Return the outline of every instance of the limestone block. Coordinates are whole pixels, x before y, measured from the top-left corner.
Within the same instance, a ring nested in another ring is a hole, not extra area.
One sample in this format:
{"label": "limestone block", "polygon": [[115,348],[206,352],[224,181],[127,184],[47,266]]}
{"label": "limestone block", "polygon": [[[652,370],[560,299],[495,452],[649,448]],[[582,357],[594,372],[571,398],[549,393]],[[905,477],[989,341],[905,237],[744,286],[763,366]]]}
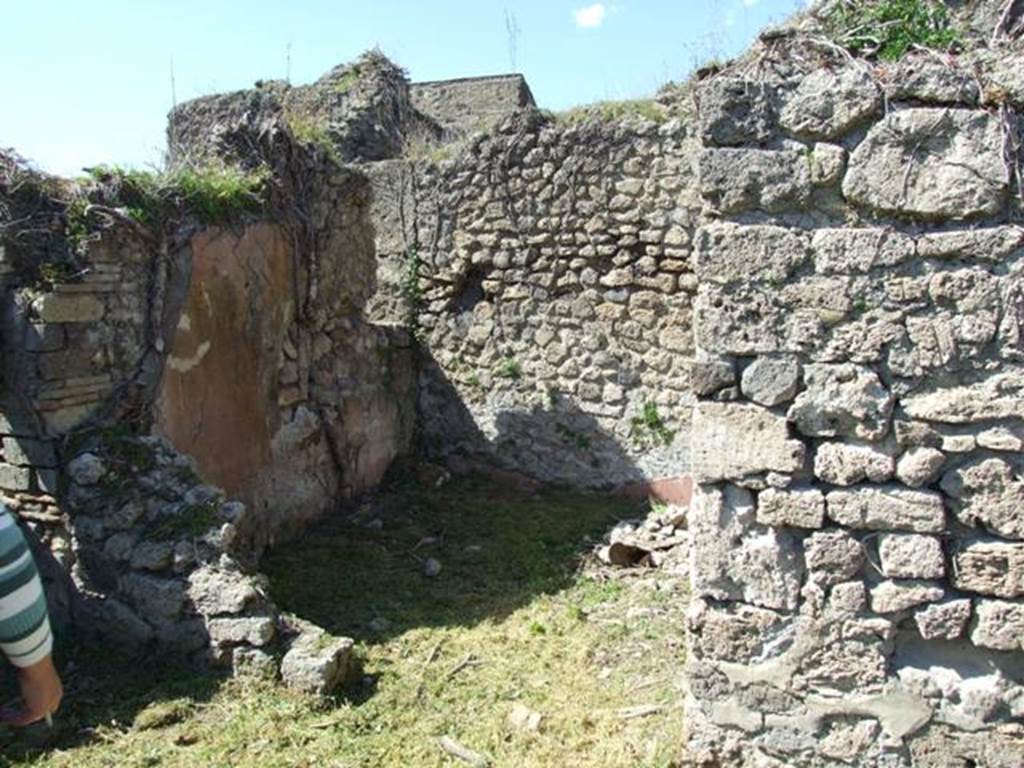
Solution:
{"label": "limestone block", "polygon": [[25,491],[30,489],[32,474],[31,469],[27,467],[22,467],[4,463],[0,463],[0,489],[11,491]]}
{"label": "limestone block", "polygon": [[734,486],[699,486],[691,507],[689,526],[692,537],[692,585],[695,594],[721,600],[740,600],[767,608],[793,610],[799,602],[799,592],[804,570],[798,540],[789,533],[757,525],[755,518],[754,498],[748,491]]}
{"label": "limestone block", "polygon": [[743,663],[763,654],[771,638],[779,635],[791,618],[784,614],[742,603],[732,603],[714,605],[695,597],[690,606],[687,615],[694,658],[729,661]]}
{"label": "limestone block", "polygon": [[979,97],[979,88],[974,75],[968,70],[946,60],[940,60],[926,52],[912,53],[887,66],[884,72],[885,90],[890,100],[910,100],[933,104],[958,104],[975,105]]}
{"label": "limestone block", "polygon": [[872,611],[882,614],[900,612],[925,603],[935,602],[943,598],[945,594],[944,589],[936,583],[920,581],[909,580],[907,581],[884,581],[874,587],[870,590],[870,605]]}
{"label": "limestone block", "polygon": [[311,628],[302,632],[291,644],[281,663],[282,681],[289,687],[311,695],[324,696],[330,695],[344,682],[349,670],[354,643],[351,639],[333,637],[318,628]]}
{"label": "limestone block", "polygon": [[851,617],[865,610],[867,603],[867,592],[864,582],[859,581],[837,583],[833,586],[829,595],[828,607],[834,614]]}
{"label": "limestone block", "polygon": [[846,486],[865,480],[876,483],[888,481],[893,475],[895,467],[894,458],[883,451],[871,445],[833,442],[820,444],[814,457],[814,472],[816,477],[830,484]]}
{"label": "limestone block", "polygon": [[1019,108],[1024,106],[1024,55],[1007,51],[1000,51],[997,56],[984,62],[986,86],[984,96],[986,101],[998,103],[1006,99]]}
{"label": "limestone block", "polygon": [[94,454],[88,452],[79,455],[68,464],[67,470],[72,480],[80,485],[88,486],[95,485],[105,475],[107,470],[103,460]]}
{"label": "limestone block", "polygon": [[68,294],[48,293],[37,298],[32,304],[33,311],[38,319],[45,323],[82,323],[95,322],[101,320],[105,312],[105,304],[94,296],[86,294]]}
{"label": "limestone block", "polygon": [[806,204],[810,198],[812,187],[809,162],[802,152],[790,150],[704,149],[698,158],[697,169],[699,190],[708,203],[722,213],[732,213],[745,210],[762,210],[768,212],[776,212]]}
{"label": "limestone block", "polygon": [[924,639],[943,639],[952,640],[962,637],[966,629],[971,612],[971,601],[966,599],[956,599],[930,605],[916,611],[914,618],[919,632]]}
{"label": "limestone block", "polygon": [[935,388],[930,391],[901,398],[901,404],[906,413],[913,418],[951,424],[967,424],[990,419],[1001,419],[1024,418],[1024,371],[1015,369],[994,374],[980,381],[955,387]]}
{"label": "limestone block", "polygon": [[843,187],[844,196],[851,202],[880,212],[934,218],[965,219],[997,213],[1005,203],[1008,187],[1008,178],[1002,155],[1002,130],[999,118],[985,112],[953,109],[914,108],[890,113],[870,131],[851,156]]}
{"label": "limestone block", "polygon": [[996,451],[1019,452],[1024,448],[1024,426],[1020,425],[995,426],[977,434],[977,442],[980,447]]}
{"label": "limestone block", "polygon": [[775,122],[774,93],[770,85],[762,81],[736,77],[716,76],[703,82],[697,91],[699,126],[704,143],[726,146],[760,142],[772,137]]}
{"label": "limestone block", "polygon": [[778,358],[760,357],[744,370],[741,379],[741,390],[746,397],[762,405],[773,407],[792,400],[799,387],[801,370],[799,364],[794,358]]}
{"label": "limestone block", "polygon": [[815,532],[804,541],[805,560],[811,582],[823,587],[848,582],[858,574],[865,560],[865,554],[862,544],[848,533],[841,531]]}
{"label": "limestone block", "polygon": [[154,638],[153,628],[140,618],[129,606],[111,596],[104,599],[82,600],[78,608],[83,625],[102,631],[112,644],[131,649],[141,648]]}
{"label": "limestone block", "polygon": [[742,226],[730,223],[712,223],[698,230],[694,245],[694,261],[697,277],[701,280],[724,284],[754,281],[781,283],[806,261],[808,256],[808,242],[806,237],[796,231],[782,227],[762,225]]}
{"label": "limestone block", "polygon": [[1024,603],[985,599],[977,601],[975,608],[975,621],[970,633],[970,639],[976,645],[997,650],[1017,651],[1024,650]]}
{"label": "limestone block", "polygon": [[265,616],[255,616],[252,617],[212,618],[206,622],[207,631],[212,642],[219,645],[229,645],[246,644],[258,647],[266,646],[274,637],[276,633],[276,625],[272,617]]}
{"label": "limestone block", "polygon": [[909,236],[887,229],[853,228],[817,229],[812,239],[811,248],[816,271],[821,274],[830,275],[865,274],[876,268],[896,266],[912,258],[915,252],[915,243]]}
{"label": "limestone block", "polygon": [[130,564],[132,568],[151,571],[160,571],[169,567],[172,563],[173,547],[169,542],[157,541],[145,541],[132,548],[130,555]]}
{"label": "limestone block", "polygon": [[900,481],[909,486],[916,488],[927,484],[934,480],[945,462],[945,455],[937,449],[923,446],[913,446],[903,453],[896,466],[896,474]]}
{"label": "limestone block", "polygon": [[888,431],[893,405],[892,395],[882,384],[875,372],[866,367],[848,363],[844,364],[813,364],[804,367],[805,389],[797,398],[789,410],[788,417],[803,434],[816,437],[848,436],[871,441],[881,439]]}
{"label": "limestone block", "polygon": [[936,537],[918,534],[894,533],[886,533],[879,536],[879,553],[883,575],[890,578],[939,579],[945,576],[945,561],[941,541]]}
{"label": "limestone block", "polygon": [[178,618],[185,604],[185,584],[178,579],[166,579],[151,575],[136,573],[127,573],[121,577],[120,589],[131,601],[140,616],[150,621],[171,622]]}
{"label": "limestone block", "polygon": [[828,516],[837,523],[850,528],[890,531],[906,531],[922,533],[939,533],[945,528],[945,514],[942,498],[938,493],[908,489],[894,485],[863,486],[847,490],[831,491],[826,498]]}
{"label": "limestone block", "polygon": [[847,154],[845,149],[841,145],[819,142],[814,145],[811,156],[811,170],[812,182],[818,186],[824,186],[836,184],[841,180],[846,168]]}
{"label": "limestone block", "polygon": [[706,360],[693,362],[690,367],[690,382],[694,394],[704,396],[712,394],[726,387],[732,386],[736,380],[735,368],[731,360]]}
{"label": "limestone block", "polygon": [[750,355],[805,352],[813,349],[822,339],[825,328],[819,312],[812,308],[792,308],[781,305],[779,291],[756,285],[736,285],[726,292],[716,285],[701,284],[697,297],[694,314],[694,334],[700,348],[710,353],[726,355]]}
{"label": "limestone block", "polygon": [[825,498],[820,490],[810,488],[786,490],[770,488],[758,494],[757,513],[757,520],[760,524],[770,526],[787,526],[812,529],[820,528],[823,524],[825,513]]}
{"label": "limestone block", "polygon": [[852,764],[862,755],[866,754],[875,742],[880,732],[880,728],[877,720],[862,720],[854,724],[848,724],[841,722],[833,723],[827,734],[821,739],[818,750],[825,757]]}
{"label": "limestone block", "polygon": [[789,473],[798,471],[804,464],[805,448],[801,441],[790,439],[786,419],[762,407],[750,404],[706,403],[697,404],[693,414],[691,446],[694,478],[696,482],[711,482],[723,479],[738,479],[751,474],[770,471]]}
{"label": "limestone block", "polygon": [[1002,261],[1020,251],[1024,243],[1024,230],[1014,226],[997,227],[930,233],[920,236],[917,241],[917,252],[919,257],[927,259],[960,259],[982,261]]}
{"label": "limestone block", "polygon": [[942,489],[954,499],[953,510],[959,520],[965,524],[975,526],[980,524],[992,532],[1007,538],[1024,540],[1024,481],[1010,464],[999,458],[979,458],[945,474],[941,482]]}
{"label": "limestone block", "polygon": [[189,576],[188,596],[199,613],[211,616],[239,613],[260,600],[260,596],[250,579],[243,574],[207,566],[193,571]]}
{"label": "limestone block", "polygon": [[826,140],[838,138],[877,113],[882,106],[882,93],[864,63],[855,62],[838,69],[819,68],[806,75],[788,97],[780,115],[780,123],[784,129],[796,136],[803,138]]}
{"label": "limestone block", "polygon": [[954,585],[960,589],[981,594],[1004,598],[1017,598],[1024,597],[1024,543],[1013,543],[997,541],[976,541],[968,544],[954,555]]}

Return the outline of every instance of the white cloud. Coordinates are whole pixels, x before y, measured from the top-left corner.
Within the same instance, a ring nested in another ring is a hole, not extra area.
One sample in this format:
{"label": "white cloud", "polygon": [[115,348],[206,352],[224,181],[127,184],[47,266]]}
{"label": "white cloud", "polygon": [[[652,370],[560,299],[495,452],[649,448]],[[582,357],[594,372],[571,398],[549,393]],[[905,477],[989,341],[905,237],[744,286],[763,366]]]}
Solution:
{"label": "white cloud", "polygon": [[760,0],[743,0],[743,5],[748,8],[753,7],[759,4]]}
{"label": "white cloud", "polygon": [[606,6],[602,3],[595,3],[595,4],[578,9],[573,12],[576,25],[581,28],[595,28],[601,26],[607,13]]}
{"label": "white cloud", "polygon": [[726,27],[734,27],[737,21],[737,16],[735,10],[729,9],[725,14],[723,21]]}

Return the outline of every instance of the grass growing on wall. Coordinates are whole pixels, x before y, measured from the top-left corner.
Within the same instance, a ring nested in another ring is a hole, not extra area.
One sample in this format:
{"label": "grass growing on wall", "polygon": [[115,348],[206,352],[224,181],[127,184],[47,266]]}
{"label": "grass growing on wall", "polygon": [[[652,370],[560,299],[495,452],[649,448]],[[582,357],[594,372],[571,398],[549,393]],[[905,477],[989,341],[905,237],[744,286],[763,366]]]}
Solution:
{"label": "grass growing on wall", "polygon": [[639,118],[649,120],[661,124],[667,120],[667,115],[664,109],[653,99],[636,99],[638,100],[605,101],[573,108],[564,112],[554,113],[553,117],[556,122],[570,124],[577,124],[592,120],[597,120],[603,122],[614,122],[630,118]]}
{"label": "grass growing on wall", "polygon": [[[680,580],[664,571],[614,571],[583,556],[618,519],[640,513],[637,504],[618,498],[564,491],[520,492],[479,479],[460,480],[439,488],[404,478],[352,519],[333,518],[271,555],[265,570],[277,605],[356,641],[365,676],[344,698],[325,706],[269,680],[225,680],[160,665],[157,658],[131,664],[105,648],[93,648],[66,677],[68,692],[52,733],[40,726],[32,735],[0,730],[0,749],[10,764],[53,768],[234,767],[303,766],[443,768],[457,764],[437,747],[439,737],[449,737],[491,758],[491,766],[591,768],[670,768],[681,756],[683,735],[679,675],[684,658],[686,594]],[[541,715],[539,729],[517,727],[508,720],[517,704]],[[420,561],[435,556],[444,566],[437,578],[425,578]]]}
{"label": "grass growing on wall", "polygon": [[962,42],[962,35],[952,24],[948,9],[944,4],[935,0],[845,0],[834,7],[826,20],[830,32],[837,41],[854,53],[893,61],[899,59],[916,46],[945,51]]}
{"label": "grass growing on wall", "polygon": [[162,172],[155,172],[106,166],[100,166],[90,171],[90,176],[96,183],[113,189],[120,205],[125,208],[129,216],[145,226],[155,226],[177,208],[192,213],[206,225],[226,223],[245,214],[259,212],[263,206],[263,190],[269,175],[266,170],[248,171],[238,167],[226,165],[208,165],[197,167],[184,167]]}

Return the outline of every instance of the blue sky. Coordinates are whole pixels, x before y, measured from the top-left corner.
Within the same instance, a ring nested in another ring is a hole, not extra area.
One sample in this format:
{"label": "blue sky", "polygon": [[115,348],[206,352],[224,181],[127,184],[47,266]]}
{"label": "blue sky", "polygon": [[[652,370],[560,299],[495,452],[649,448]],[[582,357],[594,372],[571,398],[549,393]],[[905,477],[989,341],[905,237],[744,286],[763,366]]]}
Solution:
{"label": "blue sky", "polygon": [[160,163],[166,115],[172,104],[171,61],[177,100],[248,87],[258,78],[289,78],[295,84],[304,83],[375,45],[408,70],[413,81],[509,72],[512,62],[505,14],[513,15],[517,27],[516,68],[526,75],[540,106],[556,110],[597,100],[648,96],[667,80],[683,78],[697,62],[740,52],[767,22],[784,18],[800,4],[798,0],[504,0],[449,0],[334,0],[0,0],[0,13],[6,32],[0,53],[0,146],[12,147],[44,170],[71,176],[84,166],[107,163],[145,167]]}

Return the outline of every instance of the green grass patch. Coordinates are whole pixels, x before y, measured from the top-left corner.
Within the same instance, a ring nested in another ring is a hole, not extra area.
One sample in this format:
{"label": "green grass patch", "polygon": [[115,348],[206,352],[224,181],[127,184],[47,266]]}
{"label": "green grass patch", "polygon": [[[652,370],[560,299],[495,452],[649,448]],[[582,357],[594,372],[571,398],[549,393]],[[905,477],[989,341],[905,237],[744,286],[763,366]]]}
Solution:
{"label": "green grass patch", "polygon": [[286,121],[294,137],[301,143],[318,148],[336,163],[341,164],[340,154],[333,140],[325,119],[311,115],[289,112],[286,115]]}
{"label": "green grass patch", "polygon": [[498,364],[495,375],[501,378],[516,380],[520,379],[522,375],[522,367],[518,360],[511,358],[505,358]]}
{"label": "green grass patch", "polygon": [[640,414],[632,419],[631,426],[632,435],[636,440],[644,442],[652,442],[667,446],[671,444],[675,436],[674,430],[669,429],[660,414],[657,404],[652,401],[648,401],[644,405]]}
{"label": "green grass patch", "polygon": [[830,33],[837,42],[856,54],[893,61],[898,60],[915,47],[923,47],[943,51],[950,50],[963,42],[962,32],[953,26],[946,4],[932,0],[847,0],[836,5],[825,20]]}
{"label": "green grass patch", "polygon": [[180,212],[192,213],[204,224],[211,225],[227,223],[248,214],[258,213],[263,209],[265,185],[269,177],[268,170],[250,171],[234,166],[217,164],[197,167],[184,167],[158,173],[103,165],[89,172],[95,182],[114,188],[120,206],[125,208],[129,216],[144,226],[156,227],[173,215]]}
{"label": "green grass patch", "polygon": [[[12,731],[0,732],[0,744],[13,764],[51,768],[256,766],[420,766],[438,768],[455,764],[436,747],[439,736],[448,736],[492,758],[493,765],[583,768],[666,768],[675,765],[682,751],[681,693],[675,685],[683,660],[685,595],[666,573],[639,571],[611,574],[581,557],[613,523],[637,512],[634,504],[617,498],[558,491],[520,493],[477,478],[454,482],[439,489],[400,479],[354,519],[333,518],[272,553],[266,565],[271,592],[280,607],[357,640],[365,677],[340,700],[324,705],[266,680],[221,680],[122,659],[101,648],[80,658],[53,733],[38,730],[44,744]],[[507,721],[517,704],[542,715],[539,731],[517,728]],[[444,565],[436,579],[423,576],[420,560],[434,556]],[[626,708],[648,705],[664,708],[648,717],[624,718]]]}

